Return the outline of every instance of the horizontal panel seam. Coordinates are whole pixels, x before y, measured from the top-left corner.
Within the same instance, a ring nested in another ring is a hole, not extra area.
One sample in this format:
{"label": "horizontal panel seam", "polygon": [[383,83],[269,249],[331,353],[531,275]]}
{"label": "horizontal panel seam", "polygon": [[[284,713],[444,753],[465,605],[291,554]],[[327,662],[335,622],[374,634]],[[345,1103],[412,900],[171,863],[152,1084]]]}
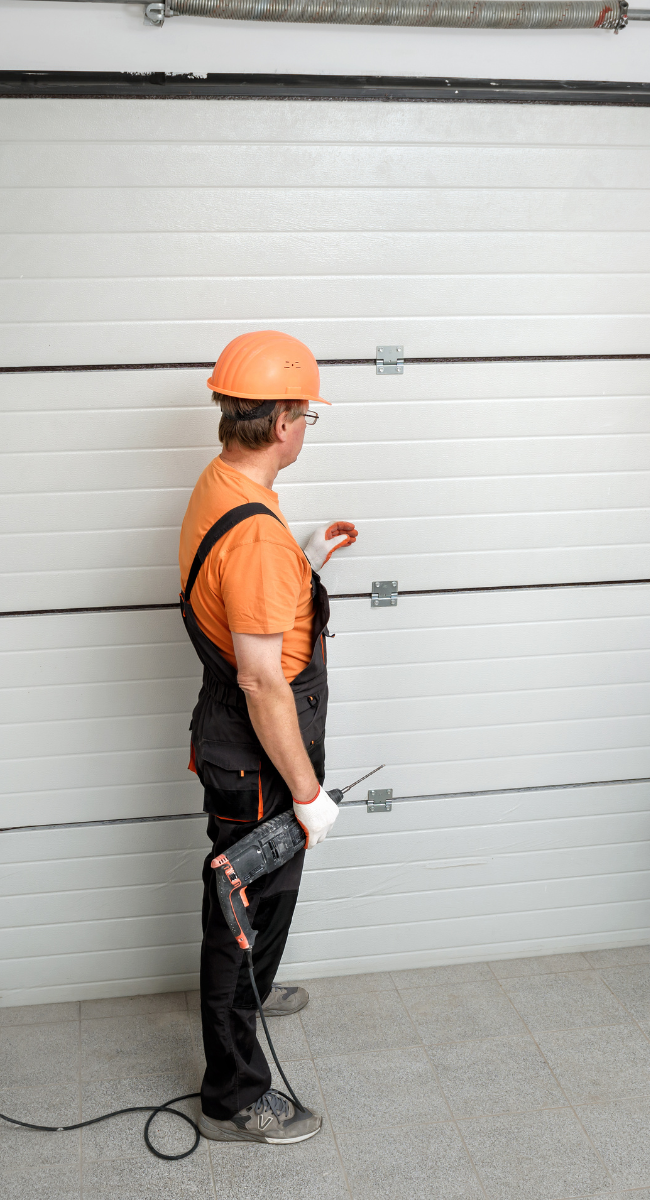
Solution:
{"label": "horizontal panel seam", "polygon": [[[564,790],[572,790],[595,787],[650,783],[650,776],[632,778],[532,786],[524,788],[513,788],[433,794],[407,797],[395,797],[393,802],[470,798],[471,797],[507,795],[523,795],[540,792]],[[207,818],[209,814],[202,812],[131,818],[121,818],[80,822],[69,822],[0,828],[0,833],[12,833],[64,828],[97,827],[112,825],[137,824],[197,818]],[[365,800],[344,802],[344,807],[358,807],[366,804]],[[612,814],[594,814],[608,816]],[[568,816],[567,820],[576,819]],[[631,810],[635,815],[637,810]]]}
{"label": "horizontal panel seam", "polygon": [[[465,594],[578,588],[585,587],[608,587],[642,585],[650,585],[650,578],[635,579],[544,583],[511,584],[475,587],[410,590],[398,592],[398,596],[454,595]],[[179,609],[179,601],[161,603],[103,606],[92,606],[76,608],[61,608],[26,610],[8,610],[0,611],[0,617],[18,617],[56,615],[78,615],[95,613],[131,612]],[[330,600],[366,599],[371,598],[371,592],[330,594]]]}
{"label": "horizontal panel seam", "polygon": [[[505,362],[513,362],[631,360],[650,359],[650,353],[623,353],[615,354],[537,355],[481,356],[455,357],[419,357],[405,358],[405,365],[434,364],[459,364]],[[147,370],[212,369],[214,362],[165,363],[93,364],[40,365],[24,366],[0,366],[0,374],[81,371]],[[319,366],[374,365],[376,360],[371,358],[336,358],[317,360]]]}

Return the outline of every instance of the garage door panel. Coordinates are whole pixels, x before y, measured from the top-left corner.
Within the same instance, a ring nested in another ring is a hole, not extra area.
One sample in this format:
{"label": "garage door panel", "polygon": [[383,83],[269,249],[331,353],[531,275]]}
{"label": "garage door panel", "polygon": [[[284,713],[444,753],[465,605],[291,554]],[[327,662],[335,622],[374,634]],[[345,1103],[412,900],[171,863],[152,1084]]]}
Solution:
{"label": "garage door panel", "polygon": [[[499,918],[511,915],[595,905],[622,904],[642,905],[647,896],[649,873],[644,871],[622,875],[556,881],[550,896],[547,882],[528,882],[506,888],[483,885],[479,889],[470,887],[440,893],[436,890],[420,892],[417,902],[417,920],[423,922],[454,919],[461,920],[474,917],[482,902],[498,922]],[[406,923],[413,920],[414,897],[374,895],[370,897],[321,902],[302,906],[294,918],[294,935],[378,927]],[[9,929],[6,934],[6,944],[10,953],[20,946],[20,935]],[[61,936],[53,928],[52,941],[55,946],[60,944],[63,952],[70,943],[69,937]],[[45,947],[46,941],[42,938],[39,943]],[[85,940],[82,932],[80,942]]]}
{"label": "garage door panel", "polygon": [[553,179],[553,186],[602,189],[650,187],[650,164],[636,146],[518,146],[514,147],[490,145],[448,146],[427,144],[395,145],[386,140],[371,145],[252,143],[125,142],[31,142],[27,146],[14,141],[0,145],[0,168],[13,186],[38,188],[45,179],[49,188],[73,187],[88,188],[109,180],[113,187],[257,187],[262,179],[265,187],[284,187],[292,179],[294,186],[343,187],[402,186],[407,178],[411,187],[502,187],[504,177],[517,178],[519,188],[545,188]]}
{"label": "garage door panel", "polygon": [[611,224],[612,211],[625,211],[626,229],[647,233],[647,191],[618,188],[599,191],[586,188],[435,188],[319,188],[307,187],[205,188],[14,188],[5,190],[0,215],[0,233],[89,233],[230,232],[335,231],[422,232],[453,231],[592,231],[599,234]]}
{"label": "garage door panel", "polygon": [[[497,516],[503,513],[567,513],[644,508],[648,498],[648,478],[646,472],[608,472],[606,488],[601,473],[578,478],[570,475],[497,478],[474,478],[467,480],[370,481],[362,485],[346,482],[278,485],[282,510],[293,526],[322,523],[324,513],[353,515],[355,521],[393,519],[397,511],[402,519],[428,517],[431,513],[452,517],[477,514],[477,508]],[[170,490],[139,489],[131,491],[47,493],[47,499],[37,493],[6,496],[2,499],[2,530],[10,535],[50,533],[63,537],[64,531],[151,530],[174,526],[178,531],[193,488],[189,487]]]}
{"label": "garage door panel", "polygon": [[93,363],[140,362],[200,361],[216,357],[230,340],[250,330],[252,325],[260,328],[275,327],[309,344],[318,358],[369,357],[377,343],[407,344],[411,355],[429,357],[432,345],[444,357],[478,357],[502,355],[632,354],[649,340],[650,320],[645,314],[526,316],[411,318],[390,315],[341,319],[285,319],[268,312],[264,320],[169,322],[115,322],[100,325],[81,322],[67,325],[54,322],[10,327],[11,361],[5,355],[2,365],[59,365],[68,362]]}
{"label": "garage door panel", "polygon": [[[343,812],[332,837],[308,861],[301,903],[281,971],[283,976],[416,965],[544,952],[551,946],[567,948],[638,942],[646,935],[644,899],[633,899],[645,862],[637,857],[648,837],[646,784],[399,803],[390,814],[367,815],[361,806]],[[5,998],[24,1003],[104,993],[101,986],[110,977],[115,995],[196,985],[198,946],[191,942],[192,886],[198,899],[198,869],[206,844],[203,820],[9,834],[3,840],[6,927],[16,931],[18,959],[8,964],[3,984],[13,989]],[[160,936],[169,912],[186,939],[185,945]],[[29,919],[48,905],[50,939]],[[322,896],[329,896],[328,929],[315,923]],[[347,904],[360,923],[337,921],[336,910]],[[569,882],[562,860],[572,856]],[[96,909],[90,914],[82,905],[85,896]],[[404,892],[417,879],[421,892]],[[432,917],[422,915],[427,904],[435,905]],[[489,889],[493,903],[486,913],[485,897]],[[140,927],[139,946],[131,934]],[[570,903],[556,907],[563,894]]]}
{"label": "garage door panel", "polygon": [[593,687],[607,690],[625,684],[636,685],[645,683],[650,665],[650,649],[636,649],[531,657],[515,657],[505,662],[493,659],[463,661],[411,663],[406,674],[401,665],[373,667],[339,668],[330,672],[330,688],[334,701],[330,700],[329,719],[331,728],[339,720],[338,706],[348,707],[359,702],[384,704],[378,697],[387,696],[397,705],[402,700],[412,700],[419,697],[444,696],[488,695],[511,689],[515,692],[557,688],[560,679],[572,689]]}
{"label": "garage door panel", "polygon": [[90,127],[93,141],[148,142],[314,142],[377,142],[413,140],[444,144],[458,140],[471,144],[528,144],[644,146],[650,142],[646,113],[636,108],[626,109],[624,123],[616,106],[535,106],[533,120],[529,110],[519,105],[474,103],[452,104],[401,103],[355,104],[346,101],[322,103],[296,99],[286,103],[258,99],[246,100],[164,99],[164,121],[160,121],[160,104],[120,98],[119,102],[84,97],[83,104],[68,98],[10,98],[4,104],[8,116],[2,140],[39,142],[44,139],[88,141]]}
{"label": "garage door panel", "polygon": [[[448,755],[454,751],[456,738],[462,739],[464,730],[471,729],[476,748],[494,730],[494,747],[498,753],[500,728],[507,743],[511,740],[515,727],[533,725],[536,740],[545,734],[555,740],[555,728],[572,722],[580,723],[586,737],[588,724],[597,730],[606,719],[626,723],[627,736],[635,738],[639,720],[647,720],[650,684],[607,686],[596,688],[556,688],[543,692],[501,690],[492,694],[415,698],[334,705],[328,723],[330,746],[335,755],[337,738],[396,734],[398,738],[423,731],[429,754],[440,734],[439,750],[446,743]],[[42,757],[74,755],[75,748],[82,744],[87,754],[133,752],[146,745],[154,750],[175,745],[185,746],[189,712],[196,701],[198,680],[193,680],[183,689],[177,689],[176,705],[170,709],[155,703],[146,714],[129,711],[131,704],[118,715],[89,716],[78,719],[61,715],[54,721],[38,721],[35,713],[29,723],[13,722],[0,732],[0,753],[4,759],[32,761]],[[580,740],[580,730],[566,730],[570,738]],[[526,753],[526,735],[522,727],[521,751]],[[441,730],[451,734],[448,740]]]}
{"label": "garage door panel", "polygon": [[[504,273],[633,272],[650,270],[650,234],[641,231],[545,232],[541,238],[537,232],[420,232],[416,234],[397,231],[338,233],[316,231],[304,232],[212,232],[12,234],[0,234],[0,262],[8,278],[40,279],[177,277],[286,275],[315,276],[326,274],[347,275],[351,273],[422,274]],[[42,257],[46,237],[47,257]]]}
{"label": "garage door panel", "polygon": [[[470,890],[485,886],[501,887],[507,896],[512,885],[535,881],[547,887],[547,899],[557,881],[603,878],[614,879],[629,872],[642,873],[647,870],[648,843],[585,846],[545,849],[511,853],[504,850],[486,854],[474,844],[477,839],[472,836],[470,848],[464,856],[434,859],[409,863],[408,871],[401,862],[320,871],[312,870],[304,874],[300,894],[301,906],[333,901],[396,895],[416,897],[420,892],[438,892],[443,902],[447,892],[463,888]],[[54,893],[53,900],[57,906],[56,911],[71,917],[70,898]],[[6,906],[8,926],[25,901],[18,896]],[[147,903],[148,891],[143,888],[141,903]]]}
{"label": "garage door panel", "polygon": [[56,720],[60,723],[68,721],[94,719],[106,720],[115,717],[140,717],[153,713],[164,714],[181,712],[186,720],[196,701],[201,680],[198,659],[194,673],[188,677],[177,676],[161,679],[75,684],[55,684],[51,686],[4,688],[0,691],[0,720],[8,726],[45,723]]}
{"label": "garage door panel", "polygon": [[[637,944],[648,937],[647,907],[637,901],[611,905],[594,905],[568,910],[564,909],[500,916],[497,923],[491,915],[479,915],[462,922],[455,919],[366,929],[317,933],[296,934],[288,946],[278,978],[286,981],[315,975],[313,963],[319,976],[424,966],[458,961],[462,962],[536,954],[565,952],[608,944],[614,946]],[[436,945],[435,953],[427,948]]]}
{"label": "garage door panel", "polygon": [[[334,602],[332,624],[338,635],[330,645],[332,710],[328,754],[329,784],[342,785],[384,760],[386,785],[405,795],[647,775],[647,725],[638,682],[639,652],[647,657],[649,624],[645,611],[647,588],[629,588],[401,598],[396,610],[373,612],[368,601]],[[23,637],[23,646],[3,654],[3,681],[21,692],[23,709],[37,725],[7,728],[5,821],[10,824],[30,824],[40,820],[99,819],[179,811],[178,804],[200,807],[201,790],[187,773],[189,715],[198,689],[198,664],[175,611],[49,618],[0,623],[3,636]],[[379,701],[376,689],[384,687],[377,665],[390,672],[390,662],[406,679],[405,664],[414,663],[413,695]],[[616,684],[620,651],[632,674]],[[25,689],[37,689],[30,711]],[[6,701],[18,720],[10,689]]]}
{"label": "garage door panel", "polygon": [[[307,443],[299,460],[286,470],[285,483],[313,483],[314,478],[327,482],[344,482],[356,461],[356,476],[376,482],[383,477],[390,479],[475,478],[520,476],[523,472],[540,475],[575,474],[576,454],[585,473],[615,473],[647,470],[649,434],[605,436],[494,439],[418,443],[414,441],[387,443],[367,442],[340,444],[333,455],[331,447]],[[73,480],[78,491],[187,487],[190,479],[196,480],[218,447],[174,450],[136,450],[126,453],[97,451],[76,455],[65,453],[6,456],[3,466],[7,489],[15,493],[65,489]]]}
{"label": "garage door panel", "polygon": [[[437,893],[441,906],[450,892],[466,889],[476,912],[481,906],[475,890],[486,886],[498,887],[507,905],[520,884],[547,888],[541,908],[556,900],[549,883],[572,883],[585,896],[601,878],[605,887],[616,888],[618,880],[625,887],[628,874],[638,880],[647,870],[648,843],[637,845],[578,847],[518,854],[467,855],[465,859],[409,864],[408,873],[401,864],[354,868],[337,871],[306,871],[301,884],[300,909],[309,927],[312,906],[339,901],[347,903],[399,896],[405,903],[422,893]],[[92,860],[98,872],[93,875],[87,859],[70,866],[69,890],[61,890],[61,870],[51,869],[55,864],[22,864],[15,890],[2,895],[2,925],[7,931],[40,925],[46,910],[49,925],[76,923],[82,913],[84,921],[132,919],[135,914],[148,917],[170,913],[196,913],[200,907],[202,886],[200,876],[208,842],[205,838],[190,858],[129,854],[116,859]],[[154,858],[159,870],[152,872],[150,859]],[[123,862],[131,867],[128,873],[121,869]],[[48,882],[54,890],[46,891]]]}
{"label": "garage door panel", "polygon": [[55,1002],[73,998],[93,998],[106,996],[106,980],[111,979],[111,996],[182,990],[198,986],[199,943],[198,943],[102,951],[14,960],[6,963],[3,978],[3,999],[11,1005],[37,1002]]}
{"label": "garage door panel", "polygon": [[[637,905],[639,914],[647,897],[648,871],[609,877],[560,881],[550,897],[545,882],[530,882],[505,888],[484,886],[478,894],[475,887],[439,892],[424,892],[419,895],[417,923],[442,920],[472,920],[484,905],[497,920],[516,914],[530,914],[532,919],[541,911],[611,905]],[[37,956],[74,955],[146,947],[199,944],[201,936],[200,917],[196,907],[192,910],[138,916],[125,921],[117,917],[97,921],[79,920],[73,923],[58,924],[54,922],[25,929],[4,928],[0,933],[0,951],[4,961],[11,963]],[[298,940],[301,935],[345,931],[348,935],[353,931],[402,925],[413,921],[413,898],[409,896],[375,896],[301,905],[293,921],[292,940]]]}
{"label": "garage door panel", "polygon": [[[411,441],[445,443],[485,439],[491,441],[519,438],[617,436],[650,432],[650,406],[647,396],[601,396],[518,399],[447,400],[437,394],[435,378],[431,380],[431,394],[426,400],[412,398],[409,379],[402,382],[402,394],[393,398],[382,395],[383,380],[366,372],[363,400],[340,403],[337,397],[331,412],[322,412],[323,420],[309,431],[307,447],[329,447],[351,442],[369,445]],[[129,410],[124,378],[111,371],[117,401],[120,397],[125,408],[109,411],[92,408],[92,395],[87,395],[88,411],[32,412],[5,412],[2,417],[4,451],[19,454],[38,452],[58,453],[123,451],[188,449],[199,446],[218,450],[219,409],[209,401],[204,372],[201,380],[188,386],[187,400],[194,398],[195,406]],[[151,372],[153,388],[163,373]],[[647,373],[647,387],[650,392],[650,368]],[[408,365],[408,373],[422,369]]]}
{"label": "garage door panel", "polygon": [[[422,560],[419,575],[427,571],[427,560],[439,560],[441,556],[487,555],[510,550],[525,557],[527,552],[563,550],[573,547],[588,552],[591,542],[599,550],[623,551],[633,547],[642,570],[648,527],[648,508],[622,510],[548,513],[460,515],[456,517],[413,517],[367,521],[357,519],[359,541],[342,560],[334,561],[326,579],[346,579],[346,573],[359,580],[361,570],[375,571],[384,560],[397,563]],[[179,527],[176,522],[172,527],[136,530],[128,529],[62,533],[54,538],[48,534],[12,534],[2,539],[2,554],[8,575],[33,574],[35,562],[45,570],[78,574],[81,563],[85,571],[123,571],[141,566],[145,573],[164,564],[178,574],[177,562]],[[314,523],[295,522],[292,529],[300,545],[306,544]],[[518,583],[521,569],[514,560],[510,577]],[[157,597],[157,589],[153,586],[149,594]],[[412,579],[412,565],[406,578]]]}
{"label": "garage door panel", "polygon": [[[564,314],[575,319],[575,313],[590,315],[648,312],[648,273],[636,272],[528,274],[515,273],[446,275],[440,273],[385,276],[376,270],[364,276],[289,278],[283,275],[247,279],[212,277],[209,271],[202,279],[51,280],[14,280],[5,285],[0,303],[0,318],[10,329],[14,323],[30,323],[36,310],[39,315],[38,324],[104,322],[167,323],[171,346],[172,329],[182,312],[183,323],[194,321],[204,324],[207,313],[214,324],[223,321],[290,321],[295,318],[338,322],[398,315],[400,319],[470,317],[516,314],[515,320]],[[374,352],[371,344],[365,357]]]}

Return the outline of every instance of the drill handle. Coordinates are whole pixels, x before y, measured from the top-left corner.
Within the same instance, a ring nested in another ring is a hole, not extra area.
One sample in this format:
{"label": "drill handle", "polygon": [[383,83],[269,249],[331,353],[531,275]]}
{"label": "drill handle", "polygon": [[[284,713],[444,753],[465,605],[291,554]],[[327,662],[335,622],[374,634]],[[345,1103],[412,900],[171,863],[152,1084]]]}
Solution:
{"label": "drill handle", "polygon": [[215,870],[218,899],[225,919],[239,946],[244,950],[252,950],[256,937],[256,932],[251,926],[247,916],[248,900],[245,889],[226,856],[222,855],[211,863]]}

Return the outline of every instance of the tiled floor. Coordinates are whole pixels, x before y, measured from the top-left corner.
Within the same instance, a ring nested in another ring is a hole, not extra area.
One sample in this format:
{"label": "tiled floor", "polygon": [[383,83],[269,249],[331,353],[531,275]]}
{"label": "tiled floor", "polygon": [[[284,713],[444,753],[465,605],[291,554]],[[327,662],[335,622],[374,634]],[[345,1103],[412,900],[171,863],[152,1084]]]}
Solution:
{"label": "tiled floor", "polygon": [[[560,1200],[627,1196],[650,1200],[650,946],[580,954],[309,981],[310,1003],[300,1015],[270,1022],[278,1051],[297,1094],[325,1116],[323,1133],[305,1144],[288,1147],[202,1143],[194,1156],[175,1164],[154,1160],[143,1147],[141,1115],[126,1116],[79,1133],[39,1134],[0,1124],[2,1200],[209,1200],[505,1200]],[[70,1123],[121,1106],[152,1103],[199,1088],[202,1054],[196,992],[0,1010],[0,1111],[39,1123]],[[171,1153],[187,1145],[189,1132],[161,1118],[157,1144]]]}

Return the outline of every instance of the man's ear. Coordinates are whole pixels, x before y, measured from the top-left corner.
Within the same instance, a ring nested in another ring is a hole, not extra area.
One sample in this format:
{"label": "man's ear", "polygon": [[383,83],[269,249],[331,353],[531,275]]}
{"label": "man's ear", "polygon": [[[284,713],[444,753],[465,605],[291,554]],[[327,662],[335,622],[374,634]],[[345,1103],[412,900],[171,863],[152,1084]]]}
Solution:
{"label": "man's ear", "polygon": [[284,410],[279,415],[275,424],[275,434],[277,439],[282,442],[286,440],[288,430],[289,418],[289,414]]}

